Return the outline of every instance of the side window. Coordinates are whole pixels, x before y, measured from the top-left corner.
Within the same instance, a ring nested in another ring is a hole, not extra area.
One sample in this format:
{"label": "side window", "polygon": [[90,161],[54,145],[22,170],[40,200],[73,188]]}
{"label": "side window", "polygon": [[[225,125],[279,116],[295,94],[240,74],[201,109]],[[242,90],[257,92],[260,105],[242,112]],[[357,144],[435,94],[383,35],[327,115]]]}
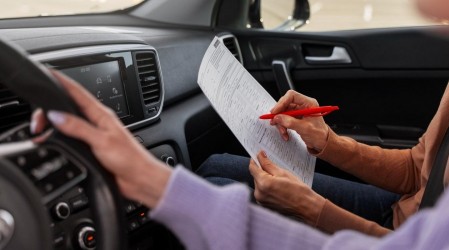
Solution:
{"label": "side window", "polygon": [[[310,16],[305,24],[295,30],[298,31],[327,31],[378,28],[398,27],[432,25],[436,23],[421,16],[415,5],[415,0],[308,0]],[[289,30],[280,24],[284,24],[291,17],[295,6],[295,2],[301,2],[302,5],[307,2],[303,0],[261,0],[261,16],[263,23],[265,29],[278,29]]]}

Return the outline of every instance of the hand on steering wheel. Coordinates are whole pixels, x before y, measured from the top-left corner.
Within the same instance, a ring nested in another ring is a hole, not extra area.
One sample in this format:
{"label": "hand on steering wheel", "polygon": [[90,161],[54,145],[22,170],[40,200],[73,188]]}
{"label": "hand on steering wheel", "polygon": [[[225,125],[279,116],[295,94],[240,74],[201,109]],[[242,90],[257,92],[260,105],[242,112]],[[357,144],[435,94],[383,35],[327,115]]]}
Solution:
{"label": "hand on steering wheel", "polygon": [[[137,142],[131,134],[123,125],[112,110],[103,105],[99,102],[88,92],[77,83],[71,79],[56,71],[52,71],[53,76],[58,80],[79,107],[82,114],[84,114],[87,120],[67,113],[56,111],[49,111],[47,115],[48,120],[61,132],[66,135],[77,139],[83,141],[89,145],[93,153],[103,166],[113,174],[121,192],[128,198],[134,200],[139,201],[150,207],[154,207],[157,203],[164,190],[170,174],[171,169],[150,154]],[[43,111],[38,109],[32,116],[31,128],[33,132],[41,132],[47,123]]]}
{"label": "hand on steering wheel", "polygon": [[[0,158],[0,190],[7,190],[0,193],[1,220],[5,220],[5,213],[13,222],[9,228],[14,226],[13,234],[0,240],[0,249],[30,249],[43,250],[52,249],[50,223],[47,206],[65,192],[80,185],[88,199],[88,207],[83,221],[95,227],[97,237],[96,250],[120,250],[126,247],[126,226],[121,205],[121,197],[112,178],[101,166],[84,143],[55,131],[46,136],[30,141],[16,143],[15,147],[4,146],[1,151]],[[100,159],[108,154],[106,146],[114,140],[110,139],[102,144],[96,135],[90,135],[90,140],[76,132],[86,131],[86,125],[82,131],[77,125],[81,124],[85,125],[90,124],[82,118],[77,117],[89,116],[89,122],[97,129],[89,131],[96,133],[101,130],[103,136],[112,132],[108,128],[117,127],[118,137],[108,135],[116,141],[133,146],[130,137],[118,121],[96,102],[83,89],[57,73],[53,75],[42,65],[32,60],[26,52],[18,46],[0,39],[0,82],[24,100],[46,111],[53,110],[64,111],[65,113],[54,113],[51,118],[61,131],[66,131],[72,120],[78,121],[67,134],[71,134],[93,145]],[[52,163],[39,156],[28,162],[25,168],[19,166],[21,161],[13,160],[28,155],[37,155],[38,150],[51,148],[60,160],[58,167],[46,172],[42,178],[32,177],[32,171]],[[79,173],[73,181],[61,182],[59,174],[73,169]],[[128,164],[122,164],[120,173],[127,174],[126,167],[130,165],[141,166],[140,160],[151,161],[151,156],[136,158],[139,162],[129,163],[135,158],[129,158]],[[41,111],[32,118],[36,121],[33,126],[35,130],[42,129],[39,120],[45,120]],[[75,248],[75,244],[68,237],[64,243],[70,249]],[[56,179],[59,184],[44,182],[48,179]],[[68,233],[72,234],[77,228],[69,228]],[[51,185],[50,189],[42,190],[46,184]],[[123,190],[131,186],[119,184]],[[62,81],[67,90],[61,87],[59,81]],[[128,183],[122,179],[116,179],[120,183]],[[114,150],[117,155],[125,153]],[[103,145],[101,151],[97,145]],[[69,90],[72,96],[66,95]],[[6,234],[0,230],[1,236]],[[101,115],[93,114],[98,111]],[[132,173],[136,173],[134,166]],[[124,155],[130,157],[129,153]]]}

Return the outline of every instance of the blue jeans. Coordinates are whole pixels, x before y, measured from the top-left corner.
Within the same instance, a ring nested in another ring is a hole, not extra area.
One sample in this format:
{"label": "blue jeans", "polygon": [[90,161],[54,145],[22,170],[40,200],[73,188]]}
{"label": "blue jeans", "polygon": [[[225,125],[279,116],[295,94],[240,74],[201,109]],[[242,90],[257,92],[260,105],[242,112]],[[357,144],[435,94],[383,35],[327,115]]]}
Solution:
{"label": "blue jeans", "polygon": [[[386,191],[371,185],[346,180],[326,175],[315,173],[312,188],[316,192],[340,207],[345,209],[364,218],[375,222],[385,227],[392,229],[392,219],[393,215],[391,206],[400,199],[400,195]],[[245,183],[254,190],[254,182],[248,168],[249,164],[249,158],[245,157],[227,154],[211,155],[197,170],[196,174],[217,185],[225,185],[238,182]]]}

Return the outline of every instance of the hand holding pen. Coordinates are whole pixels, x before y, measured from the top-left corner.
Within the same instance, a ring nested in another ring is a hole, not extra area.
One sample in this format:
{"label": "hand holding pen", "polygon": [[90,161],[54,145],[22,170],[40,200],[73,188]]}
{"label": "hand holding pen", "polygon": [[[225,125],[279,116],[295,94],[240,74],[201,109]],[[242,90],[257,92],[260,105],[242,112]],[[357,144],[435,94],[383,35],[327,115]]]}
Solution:
{"label": "hand holding pen", "polygon": [[277,114],[265,114],[260,116],[259,118],[262,119],[273,119],[276,115],[281,114],[290,116],[300,118],[307,116],[323,116],[328,114],[336,110],[340,110],[338,106],[322,106],[320,107],[315,107],[302,109],[292,110],[281,112]]}
{"label": "hand holding pen", "polygon": [[[277,126],[278,129],[283,139],[287,141],[289,137],[287,129],[291,129],[297,132],[301,137],[309,149],[319,153],[325,146],[327,142],[329,132],[329,128],[322,117],[322,115],[325,115],[335,110],[339,110],[337,106],[331,106],[319,107],[317,100],[291,90],[289,90],[278,102],[271,110],[271,114],[267,115],[267,119],[271,119],[270,124]],[[300,116],[297,118],[291,114]]]}

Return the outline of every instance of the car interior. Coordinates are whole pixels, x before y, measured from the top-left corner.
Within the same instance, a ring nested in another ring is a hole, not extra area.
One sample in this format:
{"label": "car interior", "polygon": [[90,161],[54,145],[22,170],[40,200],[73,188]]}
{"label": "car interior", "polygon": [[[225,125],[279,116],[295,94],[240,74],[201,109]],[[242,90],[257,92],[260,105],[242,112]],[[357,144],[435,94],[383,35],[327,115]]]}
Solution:
{"label": "car interior", "polygon": [[[42,67],[59,70],[76,80],[104,104],[113,110],[138,141],[151,153],[170,166],[182,165],[194,172],[211,154],[226,153],[248,155],[197,85],[198,70],[205,52],[213,38],[217,36],[261,85],[277,100],[288,90],[292,89],[317,99],[321,105],[338,105],[341,109],[324,118],[333,130],[362,142],[387,148],[410,148],[416,144],[435,113],[449,77],[449,40],[437,34],[446,31],[443,26],[432,26],[313,32],[293,32],[263,29],[260,16],[260,0],[148,0],[130,8],[106,13],[0,19],[0,134],[0,250],[37,249],[183,249],[182,243],[165,227],[149,219],[149,210],[137,201],[123,199],[109,174],[97,162],[87,146],[55,131],[45,143],[35,144],[30,141],[29,122],[33,110],[37,107],[62,110],[82,116],[73,102]],[[339,171],[318,159],[314,171],[358,181],[354,177]],[[306,18],[304,1],[297,0],[293,17]]]}

